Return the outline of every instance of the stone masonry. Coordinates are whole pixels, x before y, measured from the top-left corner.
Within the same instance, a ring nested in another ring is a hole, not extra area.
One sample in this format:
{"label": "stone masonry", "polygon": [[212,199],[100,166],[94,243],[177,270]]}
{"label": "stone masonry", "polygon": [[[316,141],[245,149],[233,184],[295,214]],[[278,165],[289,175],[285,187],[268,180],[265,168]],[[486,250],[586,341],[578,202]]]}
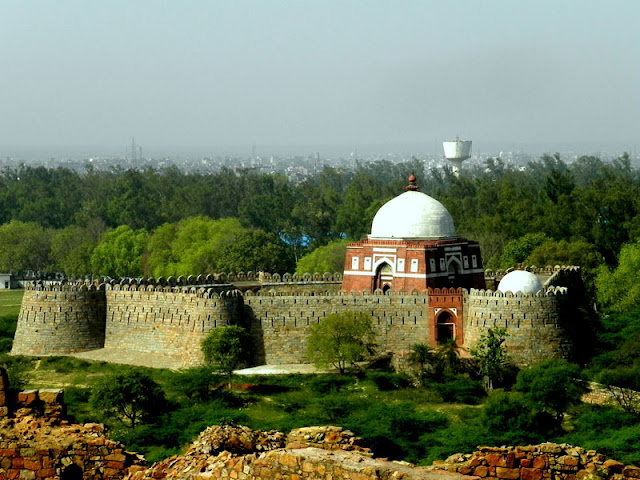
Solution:
{"label": "stone masonry", "polygon": [[66,480],[121,479],[128,473],[136,469],[143,469],[146,463],[143,458],[126,450],[124,446],[105,437],[103,427],[97,424],[75,425],[66,420],[64,414],[63,392],[59,390],[33,390],[21,392],[12,392],[9,387],[5,370],[0,368],[0,441],[0,480]]}
{"label": "stone masonry", "polygon": [[544,443],[539,445],[511,447],[481,447],[472,454],[457,454],[450,457],[444,462],[437,464],[436,468],[484,479],[503,480],[541,480],[545,479],[562,480],[579,480],[636,479],[640,478],[640,468],[609,459],[593,450],[589,450],[565,444]]}
{"label": "stone masonry", "polygon": [[[170,356],[176,368],[198,365],[202,360],[200,343],[211,329],[234,324],[247,327],[251,333],[254,364],[306,363],[306,340],[312,327],[330,314],[348,310],[363,312],[371,316],[377,334],[376,341],[379,351],[405,355],[415,343],[434,343],[437,314],[447,308],[456,320],[459,346],[469,350],[489,328],[504,327],[508,332],[506,346],[516,363],[523,366],[554,357],[571,358],[573,349],[571,333],[576,328],[570,291],[558,283],[579,283],[579,269],[555,267],[542,270],[550,279],[546,291],[531,295],[496,292],[490,290],[438,289],[402,291],[339,291],[340,274],[304,275],[234,274],[183,279],[128,279],[101,284],[85,283],[68,283],[30,286],[26,288],[13,346],[12,353],[27,355],[59,355],[101,348]],[[493,272],[487,272],[493,284]]]}

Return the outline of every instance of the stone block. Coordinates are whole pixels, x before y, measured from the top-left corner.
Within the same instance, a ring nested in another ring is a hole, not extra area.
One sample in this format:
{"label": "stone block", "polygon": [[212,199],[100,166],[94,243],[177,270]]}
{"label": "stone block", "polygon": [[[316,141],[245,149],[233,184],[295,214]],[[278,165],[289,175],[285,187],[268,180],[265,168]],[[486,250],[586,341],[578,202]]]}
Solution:
{"label": "stone block", "polygon": [[28,470],[32,470],[36,471],[40,469],[41,469],[41,464],[39,460],[31,458],[25,458],[24,461],[24,468]]}
{"label": "stone block", "polygon": [[510,480],[518,480],[520,477],[520,469],[515,468],[496,467],[496,476],[501,479]]}
{"label": "stone block", "polygon": [[488,465],[492,467],[506,467],[507,465],[505,455],[498,453],[490,453],[485,456],[485,459]]}
{"label": "stone block", "polygon": [[63,400],[64,392],[62,389],[40,389],[38,395],[41,401],[48,405],[59,405],[63,404]]}
{"label": "stone block", "polygon": [[541,480],[543,477],[543,471],[538,469],[526,468],[522,468],[521,471],[521,480]]}
{"label": "stone block", "polygon": [[45,478],[54,477],[56,474],[56,470],[53,468],[45,468],[47,469],[42,469],[36,472],[36,476],[39,478]]}
{"label": "stone block", "polygon": [[17,393],[17,402],[20,407],[28,407],[32,406],[37,402],[38,398],[38,390],[28,390],[22,391]]}
{"label": "stone block", "polygon": [[5,368],[4,367],[0,367],[0,390],[8,390],[10,385],[9,386],[9,381],[7,372]]}
{"label": "stone block", "polygon": [[623,476],[631,478],[640,478],[640,468],[635,466],[627,466],[622,469],[622,472]]}
{"label": "stone block", "polygon": [[603,464],[603,466],[609,470],[609,472],[618,473],[622,473],[623,467],[624,469],[624,464],[615,460],[606,460]]}
{"label": "stone block", "polygon": [[546,455],[541,455],[539,456],[534,458],[533,461],[533,467],[539,469],[543,469],[547,466],[548,462],[547,461],[548,459]]}
{"label": "stone block", "polygon": [[474,470],[474,475],[475,475],[479,477],[487,477],[489,473],[489,469],[487,466],[481,465],[477,466]]}

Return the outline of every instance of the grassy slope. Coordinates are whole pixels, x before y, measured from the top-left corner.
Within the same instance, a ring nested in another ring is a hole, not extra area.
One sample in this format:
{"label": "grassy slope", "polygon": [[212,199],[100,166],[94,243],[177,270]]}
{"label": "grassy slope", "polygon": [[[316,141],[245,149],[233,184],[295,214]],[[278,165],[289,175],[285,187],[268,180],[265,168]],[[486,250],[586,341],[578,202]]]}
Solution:
{"label": "grassy slope", "polygon": [[17,317],[19,313],[21,303],[24,292],[23,290],[0,290],[0,317],[9,316],[13,316]]}

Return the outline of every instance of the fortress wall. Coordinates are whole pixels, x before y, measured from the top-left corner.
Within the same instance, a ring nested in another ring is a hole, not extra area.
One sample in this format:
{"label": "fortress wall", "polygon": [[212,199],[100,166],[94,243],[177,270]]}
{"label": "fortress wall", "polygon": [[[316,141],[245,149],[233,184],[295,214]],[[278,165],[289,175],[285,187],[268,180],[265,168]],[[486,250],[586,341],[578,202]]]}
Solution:
{"label": "fortress wall", "polygon": [[80,286],[74,285],[34,286],[28,285],[24,294],[11,353],[17,355],[50,355],[65,354],[101,348],[104,342],[105,334],[104,330],[105,296],[104,286]]}
{"label": "fortress wall", "polygon": [[268,283],[262,284],[261,292],[269,292],[278,295],[312,295],[319,291],[323,292],[325,294],[338,294],[342,286],[342,282],[301,282],[297,283]]}
{"label": "fortress wall", "polygon": [[490,328],[507,328],[508,334],[505,344],[508,352],[519,366],[530,365],[549,358],[563,358],[570,359],[572,355],[572,343],[566,328],[567,324],[571,319],[566,308],[567,292],[565,288],[550,287],[547,291],[532,295],[513,294],[472,289],[470,293],[464,296],[464,312],[465,320],[464,341],[465,345],[475,345],[482,335]]}
{"label": "fortress wall", "polygon": [[241,311],[242,297],[233,291],[209,288],[150,287],[122,286],[117,285],[106,290],[107,307],[106,312],[106,333],[105,348],[122,349],[135,352],[154,353],[175,356],[181,359],[184,366],[196,365],[202,362],[201,342],[211,329],[236,323]]}
{"label": "fortress wall", "polygon": [[258,346],[262,341],[263,349],[259,351],[256,359],[257,363],[276,364],[299,363],[309,362],[306,356],[307,340],[311,326],[321,322],[328,314],[343,312],[347,310],[364,312],[372,316],[376,335],[377,350],[381,352],[394,351],[408,351],[413,343],[428,342],[429,336],[427,300],[426,295],[373,295],[345,294],[304,296],[282,296],[245,294],[244,301],[252,317],[251,333]]}

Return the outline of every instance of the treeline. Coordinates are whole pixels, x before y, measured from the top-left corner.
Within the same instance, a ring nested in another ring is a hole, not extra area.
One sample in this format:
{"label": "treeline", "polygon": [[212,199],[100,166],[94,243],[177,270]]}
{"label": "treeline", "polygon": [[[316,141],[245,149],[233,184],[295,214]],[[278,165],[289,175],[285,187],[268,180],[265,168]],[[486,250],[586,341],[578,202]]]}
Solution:
{"label": "treeline", "polygon": [[[594,157],[582,157],[568,165],[558,156],[545,156],[523,168],[510,167],[496,158],[456,178],[447,167],[425,171],[420,160],[399,164],[383,161],[360,165],[353,171],[326,167],[322,172],[295,186],[282,175],[261,174],[251,169],[238,170],[224,169],[215,174],[187,173],[176,168],[98,171],[90,167],[83,174],[65,168],[23,167],[1,171],[0,180],[0,270],[17,272],[62,273],[71,276],[99,275],[126,276],[210,273],[214,271],[249,270],[294,271],[296,262],[306,254],[333,241],[356,240],[367,234],[376,211],[382,204],[403,191],[410,173],[416,173],[422,191],[441,201],[451,212],[459,235],[480,241],[486,268],[500,268],[524,262],[530,264],[579,264],[590,270],[604,264],[616,267],[621,246],[640,238],[640,178],[626,155],[608,164]],[[322,267],[335,267],[340,255],[330,248],[337,260],[317,259]],[[306,261],[310,270],[316,264]]]}

